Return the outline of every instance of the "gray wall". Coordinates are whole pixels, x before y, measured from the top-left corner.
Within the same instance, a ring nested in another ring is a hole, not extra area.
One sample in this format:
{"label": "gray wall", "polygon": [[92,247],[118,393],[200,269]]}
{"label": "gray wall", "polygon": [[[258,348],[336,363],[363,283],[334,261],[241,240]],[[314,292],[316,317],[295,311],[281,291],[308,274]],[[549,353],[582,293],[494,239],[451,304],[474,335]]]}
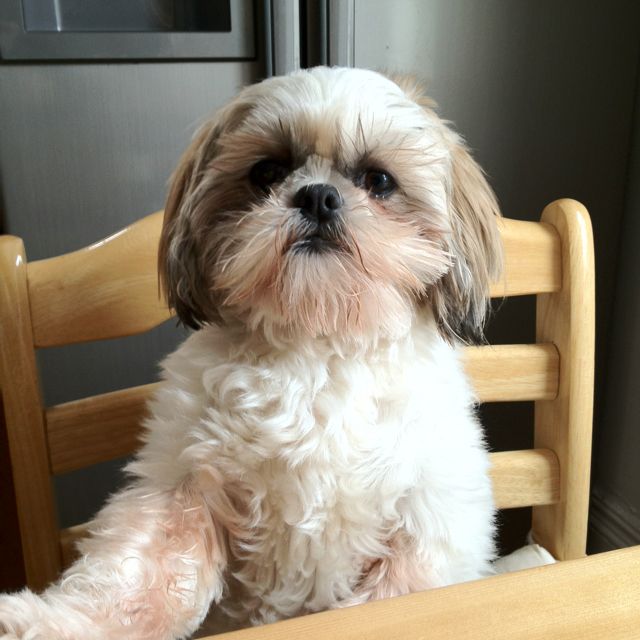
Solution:
{"label": "gray wall", "polygon": [[[598,467],[597,482],[611,482],[611,491],[640,507],[640,465],[629,471],[630,459],[640,451],[637,423],[640,418],[640,406],[629,381],[618,386],[618,410],[628,412],[628,426],[613,435],[609,418],[602,420],[612,309],[632,131],[640,37],[640,3],[628,1],[598,2],[579,0],[483,0],[356,0],[356,66],[410,72],[427,81],[431,96],[439,103],[439,111],[463,134],[489,176],[506,216],[536,221],[546,203],[563,196],[582,200],[590,212],[594,229],[596,255],[597,329],[595,439],[594,458],[608,460]],[[532,406],[512,404],[484,406],[483,413],[492,446],[498,450],[531,446]],[[534,340],[533,300],[524,298],[508,300],[495,316],[487,334],[492,342]],[[506,548],[520,545],[529,523],[527,513],[506,511],[503,517],[519,533],[503,542]],[[640,196],[636,191],[635,206],[627,210],[624,240],[631,247],[640,230],[632,211],[638,212]],[[626,286],[637,293],[638,254],[631,249],[633,264],[624,268]],[[631,317],[616,319],[616,332],[621,322],[632,323]],[[640,163],[638,149],[636,171]]]}
{"label": "gray wall", "polygon": [[640,544],[640,289],[640,176],[640,90],[636,100],[635,124],[628,182],[627,200],[621,227],[619,251],[618,277],[614,291],[614,302],[607,367],[608,374],[604,390],[602,418],[596,435],[591,519],[592,527],[592,550],[597,551]]}

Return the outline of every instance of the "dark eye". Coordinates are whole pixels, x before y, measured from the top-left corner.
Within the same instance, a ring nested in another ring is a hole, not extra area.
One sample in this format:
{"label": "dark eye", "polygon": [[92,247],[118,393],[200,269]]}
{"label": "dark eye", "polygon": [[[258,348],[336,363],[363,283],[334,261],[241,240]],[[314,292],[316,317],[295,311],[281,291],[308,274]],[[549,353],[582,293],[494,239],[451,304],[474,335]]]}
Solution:
{"label": "dark eye", "polygon": [[375,197],[382,198],[386,197],[396,190],[397,185],[393,177],[388,173],[384,171],[376,169],[369,169],[362,174],[357,184],[369,192],[369,194]]}
{"label": "dark eye", "polygon": [[273,185],[281,182],[286,178],[290,171],[289,167],[278,161],[269,159],[258,161],[251,169],[249,175],[250,182],[266,192]]}

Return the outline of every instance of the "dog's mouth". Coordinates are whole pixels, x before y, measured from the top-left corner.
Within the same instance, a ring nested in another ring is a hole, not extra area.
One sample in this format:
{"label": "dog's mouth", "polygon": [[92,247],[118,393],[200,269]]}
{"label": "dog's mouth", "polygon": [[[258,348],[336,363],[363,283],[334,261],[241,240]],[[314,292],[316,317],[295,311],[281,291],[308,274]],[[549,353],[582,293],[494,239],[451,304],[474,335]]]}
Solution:
{"label": "dog's mouth", "polygon": [[329,226],[319,226],[293,240],[287,249],[299,254],[319,254],[333,252],[343,252],[350,253],[349,247],[345,239],[344,230],[333,225]]}
{"label": "dog's mouth", "polygon": [[292,246],[293,251],[302,253],[317,254],[335,251],[340,249],[340,245],[333,239],[320,234],[312,234],[296,241]]}

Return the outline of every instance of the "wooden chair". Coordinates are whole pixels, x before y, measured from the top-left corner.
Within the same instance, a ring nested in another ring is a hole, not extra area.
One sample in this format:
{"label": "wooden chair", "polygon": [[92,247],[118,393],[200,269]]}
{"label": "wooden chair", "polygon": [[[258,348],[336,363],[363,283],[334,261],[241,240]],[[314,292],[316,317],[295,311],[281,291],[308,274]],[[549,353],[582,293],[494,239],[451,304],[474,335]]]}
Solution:
{"label": "wooden chair", "polygon": [[[162,217],[161,211],[88,248],[54,258],[28,263],[19,237],[0,237],[0,383],[6,418],[27,579],[33,589],[43,588],[73,557],[73,543],[85,530],[80,526],[61,531],[57,528],[52,490],[52,476],[132,453],[136,449],[140,418],[153,383],[46,408],[42,404],[35,358],[35,349],[129,335],[149,330],[171,316],[158,295],[156,256]],[[535,449],[492,454],[495,499],[499,508],[533,506],[532,536],[559,560],[575,560],[585,557],[590,463],[594,356],[594,269],[590,220],[584,207],[573,200],[560,200],[545,208],[540,224],[506,219],[500,222],[505,251],[505,276],[491,288],[493,297],[537,294],[537,344],[466,347],[463,356],[481,402],[535,400]],[[626,565],[635,563],[635,592],[617,579],[611,602],[628,592],[640,597],[640,553],[635,550],[561,565],[327,613],[233,634],[229,638],[322,637],[339,632],[341,637],[392,638],[423,638],[425,619],[434,637],[475,638],[489,635],[464,635],[459,613],[462,598],[471,618],[483,614],[488,626],[497,610],[516,613],[529,605],[525,596],[541,590],[554,598],[555,615],[575,594],[562,591],[582,571],[585,584]],[[594,614],[586,602],[583,615]]]}

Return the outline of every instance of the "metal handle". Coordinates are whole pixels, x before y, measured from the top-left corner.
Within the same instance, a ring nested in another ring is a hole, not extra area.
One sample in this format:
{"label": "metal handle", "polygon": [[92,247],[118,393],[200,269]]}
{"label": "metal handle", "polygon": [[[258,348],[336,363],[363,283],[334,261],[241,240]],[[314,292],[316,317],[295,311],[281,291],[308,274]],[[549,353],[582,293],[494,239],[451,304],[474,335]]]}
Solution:
{"label": "metal handle", "polygon": [[328,0],[329,51],[329,64],[340,66],[353,67],[355,63],[355,0]]}
{"label": "metal handle", "polygon": [[272,75],[283,75],[300,68],[300,16],[298,0],[271,0],[270,6],[271,14],[272,50]]}

